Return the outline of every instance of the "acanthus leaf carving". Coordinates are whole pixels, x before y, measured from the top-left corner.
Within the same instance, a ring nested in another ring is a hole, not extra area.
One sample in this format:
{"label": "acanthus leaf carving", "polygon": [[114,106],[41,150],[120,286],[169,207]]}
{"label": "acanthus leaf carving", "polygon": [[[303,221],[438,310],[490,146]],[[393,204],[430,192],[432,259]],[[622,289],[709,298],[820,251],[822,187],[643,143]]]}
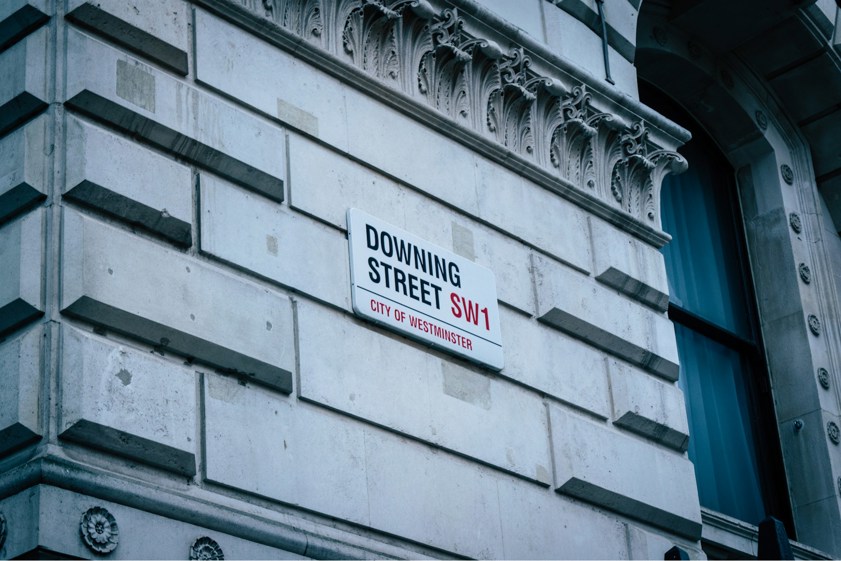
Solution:
{"label": "acanthus leaf carving", "polygon": [[317,47],[326,49],[373,77],[448,116],[457,126],[468,127],[555,174],[560,180],[606,202],[650,226],[659,228],[659,200],[661,180],[669,173],[678,173],[687,167],[684,158],[655,144],[646,121],[626,121],[630,114],[613,115],[596,108],[605,98],[571,75],[563,75],[564,82],[536,71],[530,55],[516,43],[505,52],[494,40],[467,32],[465,20],[457,8],[438,9],[434,0],[238,0],[244,8],[269,19]]}

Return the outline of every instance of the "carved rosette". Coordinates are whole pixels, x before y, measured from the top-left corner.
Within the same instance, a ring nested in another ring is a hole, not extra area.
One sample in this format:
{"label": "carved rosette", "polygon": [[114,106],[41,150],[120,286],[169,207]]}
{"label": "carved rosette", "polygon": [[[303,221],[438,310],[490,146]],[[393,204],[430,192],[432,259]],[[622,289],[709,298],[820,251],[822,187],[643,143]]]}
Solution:
{"label": "carved rosette", "polygon": [[454,122],[502,145],[516,155],[552,173],[563,182],[601,200],[655,229],[660,227],[659,206],[660,185],[666,174],[685,171],[686,161],[679,155],[653,142],[649,123],[624,119],[594,108],[594,94],[582,83],[569,76],[554,78],[535,71],[529,54],[518,44],[503,48],[489,38],[468,34],[464,19],[456,8],[437,9],[427,0],[241,0],[246,8],[329,52],[385,84],[435,109]]}
{"label": "carved rosette", "polygon": [[825,368],[818,368],[818,379],[821,387],[828,390],[830,386],[829,373]]}
{"label": "carved rosette", "polygon": [[92,507],[85,512],[82,516],[80,524],[80,532],[85,545],[94,552],[100,554],[107,554],[113,551],[117,547],[119,540],[119,529],[115,519],[106,508],[98,507]]}
{"label": "carved rosette", "polygon": [[217,542],[211,538],[204,536],[196,539],[191,546],[190,551],[189,558],[191,561],[204,560],[210,560],[215,561],[220,560],[224,560],[224,555],[223,551]]}

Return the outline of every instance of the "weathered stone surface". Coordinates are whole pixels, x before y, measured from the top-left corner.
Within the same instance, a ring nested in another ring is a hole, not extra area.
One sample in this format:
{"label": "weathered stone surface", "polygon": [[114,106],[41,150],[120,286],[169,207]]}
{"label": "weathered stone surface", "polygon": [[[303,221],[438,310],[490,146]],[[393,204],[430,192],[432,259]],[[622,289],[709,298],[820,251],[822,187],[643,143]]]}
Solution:
{"label": "weathered stone surface", "polygon": [[5,0],[0,6],[0,51],[8,47],[47,21],[52,12],[48,0]]}
{"label": "weathered stone surface", "polygon": [[614,424],[681,452],[685,451],[689,441],[688,426],[682,391],[673,383],[665,383],[625,363],[609,358],[608,366],[613,407],[613,420]]}
{"label": "weathered stone surface", "polygon": [[346,309],[351,310],[347,239],[341,232],[207,174],[200,176],[200,196],[201,248],[202,252],[251,271],[316,298]]}
{"label": "weathered stone surface", "polygon": [[44,309],[42,292],[43,282],[43,233],[44,211],[39,209],[23,217],[0,228],[0,337],[10,332],[42,315]]}
{"label": "weathered stone surface", "polygon": [[658,250],[625,233],[597,218],[591,217],[590,221],[592,234],[594,265],[593,271],[597,280],[648,306],[660,311],[665,311],[668,306],[668,287],[663,256]]}
{"label": "weathered stone surface", "polygon": [[500,308],[501,324],[506,356],[506,365],[501,374],[549,395],[559,400],[606,419],[611,415],[609,389],[604,353],[581,343],[577,340],[520,314]]}
{"label": "weathered stone surface", "polygon": [[47,141],[48,116],[40,116],[24,126],[0,139],[0,224],[45,198],[48,178],[47,156],[50,150]]}
{"label": "weathered stone surface", "polygon": [[62,331],[61,419],[59,429],[60,437],[189,476],[196,474],[196,430],[197,408],[195,374],[191,369],[137,350],[102,339],[64,325]]}
{"label": "weathered stone surface", "polygon": [[[676,545],[688,553],[690,559],[700,559],[705,556],[695,543],[687,541],[683,542],[675,542],[674,537],[669,535],[668,537],[628,524],[628,538],[629,554],[628,559],[662,559],[667,551]],[[706,525],[704,530],[706,538]]]}
{"label": "weathered stone surface", "polygon": [[543,403],[538,395],[492,378],[485,374],[442,359],[398,337],[391,337],[369,328],[341,313],[301,301],[298,308],[301,397],[446,448],[548,485],[551,479],[547,421]]}
{"label": "weathered stone surface", "polygon": [[68,67],[67,84],[67,105],[94,118],[208,169],[224,177],[279,201],[283,199],[284,139],[278,128],[223,101],[140,62],[74,29],[68,29],[68,54],[76,63]]}
{"label": "weathered stone surface", "polygon": [[700,511],[693,466],[684,455],[651,446],[635,438],[627,436],[550,404],[549,408],[555,466],[556,491],[695,540],[700,537],[701,527]]}
{"label": "weathered stone surface", "polygon": [[594,346],[602,349],[664,378],[675,381],[678,374],[678,358],[673,326],[666,316],[616,294],[612,291],[555,262],[535,254],[533,259],[538,311],[538,319]]}
{"label": "weathered stone surface", "polygon": [[177,252],[65,209],[63,215],[62,312],[139,339],[156,346],[162,351],[171,351],[206,362],[223,370],[241,375],[286,393],[292,390],[291,374],[295,364],[292,305],[286,296],[229,275]]}
{"label": "weathered stone surface", "polygon": [[47,75],[48,71],[47,48],[47,29],[40,29],[0,54],[0,76],[4,76],[0,83],[0,135],[21,124],[47,108]]}
{"label": "weathered stone surface", "polygon": [[69,0],[67,8],[67,19],[135,53],[150,59],[182,75],[186,75],[188,71],[189,30],[189,5],[181,0],[156,0],[152,2],[128,2],[124,0]]}
{"label": "weathered stone surface", "polygon": [[457,554],[479,559],[500,559],[505,556],[500,518],[501,512],[498,494],[499,477],[476,464],[407,440],[369,428],[365,433],[365,459],[368,472],[368,489],[371,526],[416,541],[429,544]]}
{"label": "weathered stone surface", "polygon": [[196,76],[198,81],[246,103],[269,117],[315,137],[344,151],[348,149],[346,104],[344,99],[346,87],[342,83],[283,51],[241,31],[230,24],[198,8],[195,12]]}
{"label": "weathered stone surface", "polygon": [[192,199],[192,177],[190,169],[130,141],[69,115],[66,126],[67,148],[65,198],[99,209],[109,215],[157,233],[179,245],[187,246],[191,245]]}
{"label": "weathered stone surface", "polygon": [[240,384],[235,380],[207,373],[204,377],[204,433],[206,453],[206,478],[211,481],[362,524],[368,525],[368,486],[366,478],[365,441],[362,425],[344,419],[333,413],[253,387]]}
{"label": "weathered stone surface", "polygon": [[16,338],[0,343],[0,385],[3,389],[0,393],[0,454],[12,451],[39,438],[41,433],[39,402],[42,367],[42,341],[43,329],[39,326],[28,331]]}
{"label": "weathered stone surface", "polygon": [[528,313],[534,313],[534,293],[529,276],[529,248],[488,227],[480,224],[417,192],[370,170],[347,158],[300,136],[293,135],[289,137],[290,159],[290,206],[329,222],[342,229],[346,228],[346,213],[348,208],[359,208],[443,247],[447,248],[493,270],[495,274],[499,300]]}
{"label": "weathered stone surface", "polygon": [[510,234],[513,238],[520,239],[579,270],[589,271],[592,265],[590,242],[588,238],[587,214],[569,202],[499,165],[482,158],[476,158],[476,187],[480,218]]}
{"label": "weathered stone surface", "polygon": [[508,479],[497,482],[504,551],[503,559],[627,559],[625,524],[606,513],[549,491]]}

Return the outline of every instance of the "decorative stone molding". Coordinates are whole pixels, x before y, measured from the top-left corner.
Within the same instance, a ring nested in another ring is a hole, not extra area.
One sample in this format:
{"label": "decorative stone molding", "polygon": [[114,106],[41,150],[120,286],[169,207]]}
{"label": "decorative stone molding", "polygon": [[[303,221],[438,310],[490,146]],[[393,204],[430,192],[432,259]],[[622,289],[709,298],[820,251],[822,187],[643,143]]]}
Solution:
{"label": "decorative stone molding", "polygon": [[119,529],[115,519],[106,508],[98,507],[92,507],[85,512],[82,516],[80,524],[80,532],[85,545],[92,551],[98,554],[107,554],[113,551],[117,547],[119,540]]}
{"label": "decorative stone molding", "polygon": [[786,164],[782,164],[780,167],[782,177],[786,184],[792,185],[793,183],[794,176],[792,168]]}
{"label": "decorative stone molding", "polygon": [[829,421],[826,426],[827,433],[828,437],[832,443],[838,445],[841,440],[841,432],[837,424],[832,421]]}
{"label": "decorative stone molding", "polygon": [[211,538],[206,536],[197,538],[190,547],[189,559],[192,561],[201,560],[210,560],[215,561],[220,560],[224,560],[224,555],[223,551],[217,542]]}
{"label": "decorative stone molding", "polygon": [[820,385],[825,389],[828,390],[830,386],[829,373],[825,368],[819,368],[817,374]]}
{"label": "decorative stone molding", "polygon": [[472,35],[466,31],[465,19],[457,8],[436,9],[428,0],[240,0],[241,4],[254,15],[267,19],[311,45],[324,50],[389,87],[445,115],[456,126],[463,127],[509,150],[562,182],[597,199],[657,232],[660,228],[659,198],[661,181],[666,174],[684,172],[687,162],[678,154],[656,143],[651,124],[612,101],[602,109],[595,108],[595,96],[584,82],[567,75],[552,78],[534,70],[530,54],[519,44],[504,48],[490,38]]}
{"label": "decorative stone molding", "polygon": [[799,275],[802,281],[806,284],[811,284],[811,271],[808,265],[804,263],[799,263],[798,269]]}
{"label": "decorative stone molding", "polygon": [[789,222],[791,227],[794,232],[798,234],[802,232],[802,223],[799,215],[795,213],[789,213]]}
{"label": "decorative stone molding", "polygon": [[807,319],[808,324],[809,328],[813,335],[819,336],[821,332],[821,323],[819,319],[814,314],[810,314]]}

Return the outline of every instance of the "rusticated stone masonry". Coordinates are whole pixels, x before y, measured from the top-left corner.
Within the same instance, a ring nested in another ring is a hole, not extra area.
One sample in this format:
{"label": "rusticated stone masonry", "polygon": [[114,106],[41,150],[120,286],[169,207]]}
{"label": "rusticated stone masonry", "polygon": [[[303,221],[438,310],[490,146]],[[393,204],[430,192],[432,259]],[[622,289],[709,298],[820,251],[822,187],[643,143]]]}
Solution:
{"label": "rusticated stone masonry", "polygon": [[469,35],[465,30],[465,22],[456,7],[437,11],[427,0],[239,0],[247,10],[269,20],[393,88],[447,115],[453,122],[499,144],[557,176],[565,182],[625,212],[650,227],[660,229],[659,192],[662,179],[668,172],[681,173],[687,164],[678,153],[663,149],[652,141],[645,120],[628,121],[594,107],[592,93],[584,83],[568,85],[569,80],[540,75],[531,69],[532,60],[521,46],[512,45],[507,51],[493,40]]}

